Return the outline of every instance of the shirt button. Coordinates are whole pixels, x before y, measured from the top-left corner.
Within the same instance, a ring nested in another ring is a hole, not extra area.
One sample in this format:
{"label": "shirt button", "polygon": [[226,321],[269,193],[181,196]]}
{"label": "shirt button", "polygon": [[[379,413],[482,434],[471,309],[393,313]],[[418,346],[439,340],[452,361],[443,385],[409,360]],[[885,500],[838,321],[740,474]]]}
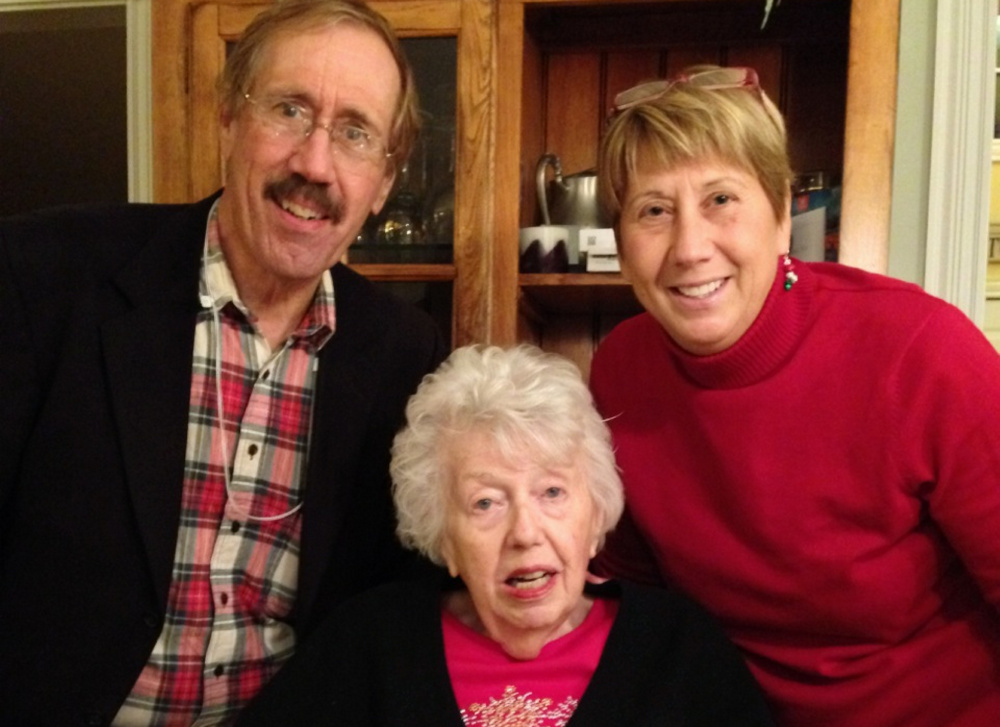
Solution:
{"label": "shirt button", "polygon": [[265,369],[262,374],[261,376],[262,380],[266,381],[269,379],[270,373],[270,369]]}
{"label": "shirt button", "polygon": [[251,458],[256,455],[259,450],[258,446],[255,444],[251,444],[248,448],[248,452]]}
{"label": "shirt button", "polygon": [[216,677],[220,677],[224,674],[225,670],[224,665],[220,664],[215,667],[214,672],[213,672]]}
{"label": "shirt button", "polygon": [[223,606],[225,606],[228,602],[228,594],[224,592],[220,594],[220,601]]}
{"label": "shirt button", "polygon": [[233,521],[231,525],[231,533],[235,534],[239,532],[241,526],[239,522],[237,521]]}

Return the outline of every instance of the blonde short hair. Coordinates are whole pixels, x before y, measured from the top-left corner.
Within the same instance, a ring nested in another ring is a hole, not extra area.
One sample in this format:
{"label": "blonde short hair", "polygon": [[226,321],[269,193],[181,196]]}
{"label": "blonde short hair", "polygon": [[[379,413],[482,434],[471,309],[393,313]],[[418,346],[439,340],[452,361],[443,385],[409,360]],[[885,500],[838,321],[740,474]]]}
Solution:
{"label": "blonde short hair", "polygon": [[[617,112],[611,117],[600,145],[598,168],[598,188],[601,203],[608,218],[617,227],[630,180],[642,169],[657,168],[670,169],[689,162],[716,161],[732,165],[753,175],[760,182],[778,220],[788,214],[792,174],[788,156],[786,130],[780,113],[760,87],[707,88],[681,81],[671,85],[661,94]],[[689,77],[718,67],[700,66],[686,70],[682,76]]]}

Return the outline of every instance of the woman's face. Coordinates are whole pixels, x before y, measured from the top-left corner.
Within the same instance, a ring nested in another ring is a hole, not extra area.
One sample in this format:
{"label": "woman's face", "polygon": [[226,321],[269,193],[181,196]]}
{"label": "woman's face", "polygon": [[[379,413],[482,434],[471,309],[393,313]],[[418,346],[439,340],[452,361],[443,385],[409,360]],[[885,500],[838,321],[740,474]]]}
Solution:
{"label": "woman's face", "polygon": [[454,436],[448,449],[450,480],[442,553],[451,574],[463,578],[485,633],[516,658],[533,658],[544,643],[566,634],[582,622],[590,607],[583,593],[589,559],[595,555],[599,538],[599,517],[577,456],[567,466],[544,466],[526,452],[509,461],[501,456],[489,432],[471,432]]}
{"label": "woman's face", "polygon": [[678,345],[694,355],[710,355],[727,349],[742,337],[760,312],[776,274],[777,257],[789,250],[790,217],[787,212],[778,220],[759,182],[753,175],[727,164],[709,161],[697,164],[688,164],[667,170],[643,170],[631,180],[623,203],[618,233],[622,268],[643,307],[659,322]]}

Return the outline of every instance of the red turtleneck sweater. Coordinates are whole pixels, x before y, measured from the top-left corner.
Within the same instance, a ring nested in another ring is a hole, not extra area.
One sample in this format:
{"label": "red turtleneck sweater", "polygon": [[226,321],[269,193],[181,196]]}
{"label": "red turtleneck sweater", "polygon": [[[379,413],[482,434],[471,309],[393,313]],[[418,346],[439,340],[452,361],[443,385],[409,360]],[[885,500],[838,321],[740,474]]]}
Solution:
{"label": "red turtleneck sweater", "polygon": [[1000,723],[1000,449],[1000,357],[963,313],[911,285],[834,264],[795,263],[799,281],[785,292],[780,271],[758,320],[737,344],[721,354],[700,358],[682,352],[648,313],[624,322],[607,337],[594,358],[591,384],[601,412],[609,418],[626,487],[628,512],[599,559],[598,570],[637,580],[675,582],[715,613],[744,653],[783,727],[994,727]]}

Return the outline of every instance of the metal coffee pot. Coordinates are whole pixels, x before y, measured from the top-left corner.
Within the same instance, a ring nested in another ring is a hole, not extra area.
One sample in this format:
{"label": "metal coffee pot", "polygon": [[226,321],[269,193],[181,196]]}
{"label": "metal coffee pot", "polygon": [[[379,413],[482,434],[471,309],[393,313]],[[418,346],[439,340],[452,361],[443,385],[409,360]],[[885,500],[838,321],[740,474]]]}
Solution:
{"label": "metal coffee pot", "polygon": [[[544,225],[572,225],[590,227],[605,227],[600,212],[597,195],[597,175],[595,170],[588,170],[569,175],[563,176],[559,158],[554,154],[545,154],[540,157],[536,169],[536,178],[538,205]],[[547,166],[552,166],[555,176],[551,181],[547,181]]]}

